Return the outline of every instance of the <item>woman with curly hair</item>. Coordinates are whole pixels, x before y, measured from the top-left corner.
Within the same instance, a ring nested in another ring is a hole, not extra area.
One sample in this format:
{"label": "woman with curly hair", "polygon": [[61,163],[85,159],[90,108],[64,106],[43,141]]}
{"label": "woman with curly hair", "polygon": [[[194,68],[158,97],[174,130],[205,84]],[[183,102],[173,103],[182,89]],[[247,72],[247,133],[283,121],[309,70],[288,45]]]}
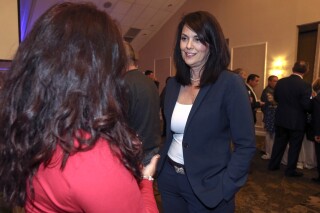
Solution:
{"label": "woman with curly hair", "polygon": [[29,35],[21,44],[16,54],[1,94],[0,113],[0,188],[5,200],[10,203],[24,205],[27,212],[158,212],[153,195],[152,179],[159,156],[154,157],[149,165],[144,168],[141,167],[141,143],[134,132],[128,128],[125,117],[124,86],[122,77],[126,64],[126,56],[121,35],[116,25],[106,13],[100,11],[90,4],[63,3],[53,6],[38,19]]}

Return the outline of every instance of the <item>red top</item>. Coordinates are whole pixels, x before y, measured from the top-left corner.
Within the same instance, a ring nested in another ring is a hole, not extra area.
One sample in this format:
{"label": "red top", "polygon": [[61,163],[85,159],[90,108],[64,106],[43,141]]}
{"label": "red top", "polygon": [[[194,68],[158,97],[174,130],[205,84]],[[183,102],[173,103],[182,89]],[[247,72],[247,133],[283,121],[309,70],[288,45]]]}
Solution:
{"label": "red top", "polygon": [[30,212],[34,213],[39,212],[74,212],[101,213],[105,212],[120,213],[158,213],[157,207],[153,193],[152,182],[144,179],[139,186],[134,178],[131,174],[122,164],[117,157],[112,154],[108,144],[104,139],[100,139],[92,150],[83,152],[79,152],[72,156],[70,156],[64,169],[60,169],[62,157],[62,149],[58,148],[54,155],[51,164],[46,168],[41,164],[38,171],[33,179],[33,185],[35,193],[35,199],[31,200],[30,194],[27,190],[27,198],[25,208],[26,212]]}

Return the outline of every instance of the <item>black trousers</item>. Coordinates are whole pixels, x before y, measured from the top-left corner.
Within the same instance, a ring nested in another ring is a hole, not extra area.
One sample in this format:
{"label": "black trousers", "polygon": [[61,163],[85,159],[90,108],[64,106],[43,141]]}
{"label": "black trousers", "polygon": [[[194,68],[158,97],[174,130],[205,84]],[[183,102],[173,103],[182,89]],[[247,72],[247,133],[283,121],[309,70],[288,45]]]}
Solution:
{"label": "black trousers", "polygon": [[317,162],[317,169],[319,177],[320,177],[320,143],[316,142],[314,142],[315,144],[315,150]]}
{"label": "black trousers", "polygon": [[223,200],[214,208],[209,208],[204,205],[197,197],[194,193],[188,179],[187,175],[183,174],[176,173],[172,165],[167,161],[164,166],[159,175],[157,180],[159,192],[160,191],[163,210],[163,213],[234,213],[235,209],[235,201],[234,197],[228,201]]}
{"label": "black trousers", "polygon": [[271,170],[274,170],[279,169],[282,158],[288,143],[289,143],[288,157],[287,166],[285,173],[287,174],[291,174],[295,172],[303,140],[305,132],[300,130],[293,130],[278,126],[276,126],[275,129],[275,138],[273,147],[271,157],[268,168]]}

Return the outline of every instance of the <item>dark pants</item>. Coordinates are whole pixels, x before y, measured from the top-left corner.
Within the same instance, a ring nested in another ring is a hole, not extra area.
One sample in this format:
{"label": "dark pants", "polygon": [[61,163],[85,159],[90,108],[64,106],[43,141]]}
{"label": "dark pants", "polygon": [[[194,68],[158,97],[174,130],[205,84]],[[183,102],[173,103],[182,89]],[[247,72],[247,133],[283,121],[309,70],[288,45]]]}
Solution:
{"label": "dark pants", "polygon": [[235,210],[235,199],[233,198],[228,201],[223,200],[214,208],[209,208],[204,205],[197,197],[194,193],[188,180],[187,175],[180,174],[176,173],[173,167],[167,161],[158,177],[158,188],[160,192],[163,209],[163,213],[233,213]]}
{"label": "dark pants", "polygon": [[315,143],[315,150],[317,162],[317,166],[318,176],[320,179],[320,143],[316,142]]}
{"label": "dark pants", "polygon": [[296,171],[296,168],[301,148],[304,136],[304,131],[296,130],[292,130],[278,126],[276,126],[275,131],[275,139],[269,164],[269,169],[272,170],[278,169],[280,166],[281,161],[286,148],[288,143],[289,143],[288,157],[288,161],[287,166],[285,173],[287,174],[291,174]]}

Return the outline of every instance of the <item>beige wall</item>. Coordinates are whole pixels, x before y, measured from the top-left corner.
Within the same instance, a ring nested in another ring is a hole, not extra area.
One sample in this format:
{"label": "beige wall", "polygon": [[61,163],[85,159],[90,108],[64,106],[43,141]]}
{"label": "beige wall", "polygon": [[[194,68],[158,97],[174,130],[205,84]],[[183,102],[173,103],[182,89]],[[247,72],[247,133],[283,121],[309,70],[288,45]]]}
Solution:
{"label": "beige wall", "polygon": [[[320,0],[307,0],[303,1],[299,0],[226,0],[187,0],[184,6],[182,6],[175,16],[170,19],[154,37],[150,40],[146,46],[141,49],[139,53],[140,59],[140,66],[142,70],[149,69],[154,69],[154,61],[155,59],[172,57],[176,28],[182,15],[189,12],[199,10],[206,10],[215,15],[222,27],[225,35],[229,40],[230,48],[255,44],[258,43],[267,42],[266,71],[266,77],[273,68],[274,59],[282,56],[286,63],[285,70],[282,77],[290,74],[290,71],[296,57],[298,25],[320,21]],[[156,70],[156,76],[164,79],[161,72]]]}
{"label": "beige wall", "polygon": [[5,60],[11,60],[13,57],[18,47],[19,43],[19,39],[18,18],[18,10],[17,1],[13,0],[1,0],[0,3],[0,29],[1,27],[0,34],[0,59]]}

